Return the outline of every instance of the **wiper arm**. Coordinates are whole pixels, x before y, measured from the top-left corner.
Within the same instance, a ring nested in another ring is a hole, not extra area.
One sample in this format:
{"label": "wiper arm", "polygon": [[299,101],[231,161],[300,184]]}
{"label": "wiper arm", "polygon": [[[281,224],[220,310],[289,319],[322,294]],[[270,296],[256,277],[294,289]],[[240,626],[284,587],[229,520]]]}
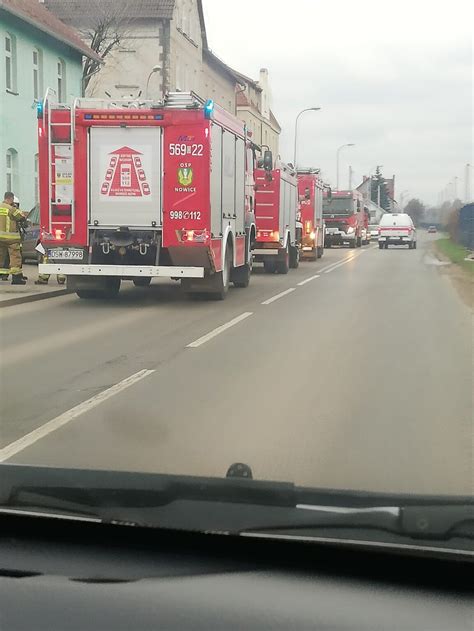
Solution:
{"label": "wiper arm", "polygon": [[432,506],[427,505],[390,507],[350,508],[327,506],[305,505],[297,505],[297,509],[314,514],[310,519],[307,514],[303,519],[296,519],[293,523],[275,524],[250,529],[254,532],[295,532],[304,530],[316,532],[321,529],[369,529],[380,530],[404,537],[439,540],[446,540],[456,536],[460,536],[474,539],[474,504],[457,504],[444,506],[440,505]]}

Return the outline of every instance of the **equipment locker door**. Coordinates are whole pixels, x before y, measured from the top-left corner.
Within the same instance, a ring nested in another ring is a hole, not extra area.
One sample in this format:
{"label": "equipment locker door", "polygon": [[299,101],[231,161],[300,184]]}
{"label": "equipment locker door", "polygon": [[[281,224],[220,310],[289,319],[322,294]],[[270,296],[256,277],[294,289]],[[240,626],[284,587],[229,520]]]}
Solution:
{"label": "equipment locker door", "polygon": [[89,146],[89,212],[90,224],[104,226],[150,227],[162,225],[161,158],[161,128],[129,127],[125,128],[109,127],[92,127],[90,131]]}

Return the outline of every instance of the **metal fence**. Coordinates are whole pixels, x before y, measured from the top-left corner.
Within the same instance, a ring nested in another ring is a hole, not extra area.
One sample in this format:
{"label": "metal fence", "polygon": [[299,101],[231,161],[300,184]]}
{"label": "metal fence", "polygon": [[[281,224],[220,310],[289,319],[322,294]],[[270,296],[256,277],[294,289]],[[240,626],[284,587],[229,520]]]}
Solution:
{"label": "metal fence", "polygon": [[470,250],[474,250],[474,203],[470,203],[462,207],[459,211],[459,216],[457,230],[457,238],[458,242]]}

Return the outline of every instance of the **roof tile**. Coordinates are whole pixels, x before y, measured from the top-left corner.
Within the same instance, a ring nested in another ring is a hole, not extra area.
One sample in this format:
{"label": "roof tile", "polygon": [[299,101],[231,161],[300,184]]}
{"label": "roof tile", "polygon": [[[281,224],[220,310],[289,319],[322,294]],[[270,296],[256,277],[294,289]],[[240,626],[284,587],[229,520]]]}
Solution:
{"label": "roof tile", "polygon": [[9,13],[29,23],[33,26],[67,45],[86,56],[100,61],[101,59],[92,49],[83,42],[75,31],[65,24],[46,8],[36,0],[0,0],[0,8]]}

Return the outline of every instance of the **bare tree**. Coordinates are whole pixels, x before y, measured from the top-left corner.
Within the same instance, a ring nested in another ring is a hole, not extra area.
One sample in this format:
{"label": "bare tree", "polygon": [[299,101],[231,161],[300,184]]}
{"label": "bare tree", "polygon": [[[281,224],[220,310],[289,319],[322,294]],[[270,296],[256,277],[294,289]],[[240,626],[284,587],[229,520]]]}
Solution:
{"label": "bare tree", "polygon": [[[88,16],[84,16],[84,26],[79,29],[80,35],[89,45],[104,61],[127,37],[131,21],[130,10],[134,3],[130,1],[116,0],[112,2],[105,0],[96,0]],[[85,92],[92,78],[100,69],[102,65],[98,60],[88,58],[85,62],[83,68],[83,92]]]}

